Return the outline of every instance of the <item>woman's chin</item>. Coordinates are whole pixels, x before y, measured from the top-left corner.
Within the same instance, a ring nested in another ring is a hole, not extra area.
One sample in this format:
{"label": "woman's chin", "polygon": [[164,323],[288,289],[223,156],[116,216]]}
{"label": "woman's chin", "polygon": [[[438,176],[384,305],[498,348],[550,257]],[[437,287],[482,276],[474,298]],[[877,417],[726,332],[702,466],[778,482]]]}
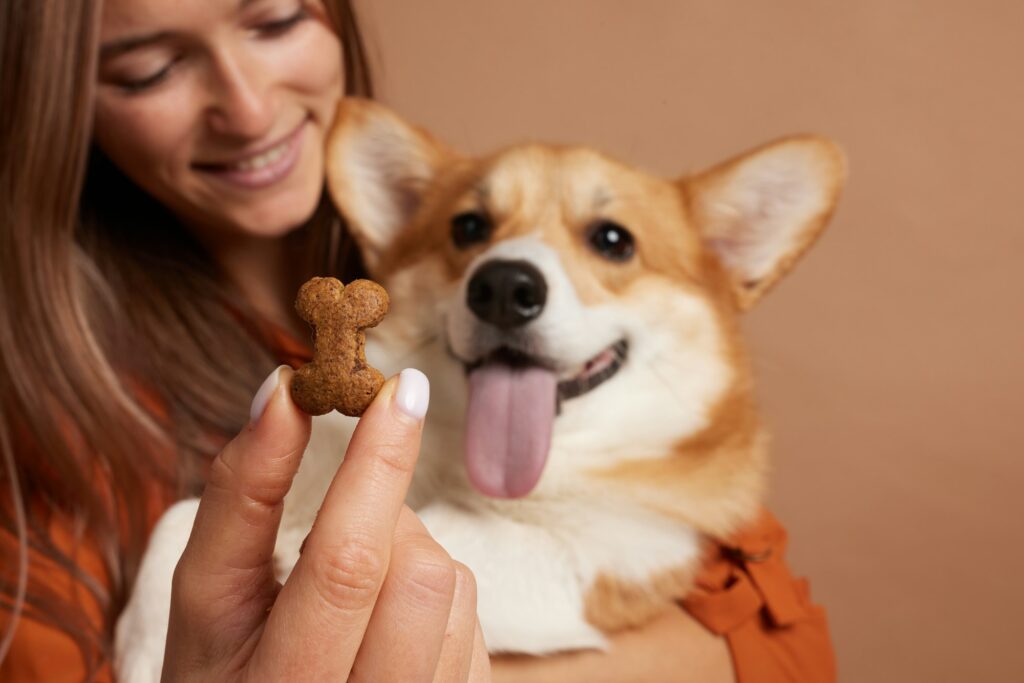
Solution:
{"label": "woman's chin", "polygon": [[266,200],[242,205],[233,208],[222,206],[218,212],[203,212],[203,215],[183,216],[184,222],[192,227],[192,232],[203,242],[207,242],[211,237],[219,241],[249,238],[264,238],[269,239],[283,237],[307,223],[315,212],[320,200],[320,194],[307,193],[308,197],[281,196],[273,201]]}
{"label": "woman's chin", "polygon": [[283,237],[306,224],[315,210],[317,206],[314,202],[306,211],[299,211],[273,212],[256,216],[242,216],[229,227],[238,237],[265,238],[269,239]]}

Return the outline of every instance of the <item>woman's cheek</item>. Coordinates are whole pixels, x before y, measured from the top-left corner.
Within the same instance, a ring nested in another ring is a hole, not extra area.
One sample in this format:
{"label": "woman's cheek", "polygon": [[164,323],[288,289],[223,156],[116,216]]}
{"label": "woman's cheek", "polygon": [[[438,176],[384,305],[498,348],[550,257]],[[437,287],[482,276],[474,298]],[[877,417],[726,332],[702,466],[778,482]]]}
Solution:
{"label": "woman's cheek", "polygon": [[344,92],[344,57],[340,38],[334,31],[321,2],[316,2],[311,7],[314,38],[309,41],[310,53],[306,65],[316,64],[319,68],[309,70],[310,74],[318,80],[321,88],[332,88],[337,100]]}
{"label": "woman's cheek", "polygon": [[159,194],[159,187],[173,181],[174,176],[187,171],[200,113],[196,108],[194,95],[188,88],[172,87],[158,93],[148,93],[137,97],[113,95],[109,98],[100,98],[96,107],[95,138],[101,150],[127,175],[142,187]]}
{"label": "woman's cheek", "polygon": [[334,107],[344,90],[344,75],[341,46],[336,34],[316,23],[305,40],[297,40],[282,48],[270,67],[278,70],[282,82],[288,84],[293,92],[313,99],[321,116],[333,117]]}

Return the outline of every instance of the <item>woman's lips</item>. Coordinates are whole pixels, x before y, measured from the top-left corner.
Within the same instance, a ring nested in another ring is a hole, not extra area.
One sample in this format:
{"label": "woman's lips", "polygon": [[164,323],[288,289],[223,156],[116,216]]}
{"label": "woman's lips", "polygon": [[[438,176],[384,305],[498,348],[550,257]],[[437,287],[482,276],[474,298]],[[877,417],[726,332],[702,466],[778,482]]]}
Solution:
{"label": "woman's lips", "polygon": [[287,177],[296,166],[302,151],[303,134],[306,128],[306,120],[282,141],[259,153],[230,164],[193,164],[194,169],[241,188],[250,189],[261,189],[272,185]]}

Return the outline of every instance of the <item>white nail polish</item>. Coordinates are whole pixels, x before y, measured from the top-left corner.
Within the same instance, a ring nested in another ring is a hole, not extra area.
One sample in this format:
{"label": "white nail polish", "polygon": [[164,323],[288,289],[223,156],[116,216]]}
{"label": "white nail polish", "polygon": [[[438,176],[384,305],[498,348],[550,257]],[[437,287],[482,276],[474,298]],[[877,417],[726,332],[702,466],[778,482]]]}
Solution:
{"label": "white nail polish", "polygon": [[270,399],[273,395],[279,383],[282,370],[288,366],[283,365],[276,368],[264,381],[255,395],[250,408],[250,423],[256,423],[263,414]]}
{"label": "white nail polish", "polygon": [[429,400],[429,382],[427,378],[421,371],[411,368],[406,368],[400,374],[394,400],[401,411],[416,419],[423,419],[427,411]]}

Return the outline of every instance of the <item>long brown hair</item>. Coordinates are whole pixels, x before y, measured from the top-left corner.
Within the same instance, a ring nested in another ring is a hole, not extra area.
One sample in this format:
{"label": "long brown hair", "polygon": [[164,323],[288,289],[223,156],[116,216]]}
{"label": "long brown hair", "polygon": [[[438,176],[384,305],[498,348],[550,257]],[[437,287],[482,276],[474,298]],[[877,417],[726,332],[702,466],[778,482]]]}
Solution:
{"label": "long brown hair", "polygon": [[[0,571],[0,610],[12,616],[0,641],[0,662],[10,645],[19,613],[67,632],[80,647],[90,679],[108,656],[113,624],[131,588],[147,534],[155,494],[166,500],[200,490],[202,469],[224,441],[244,426],[252,393],[276,361],[261,337],[243,322],[257,318],[203,250],[159,204],[141,192],[91,145],[92,109],[96,76],[101,0],[0,2],[0,269]],[[324,200],[309,224],[288,236],[289,246],[304,259],[297,280],[314,273],[342,273],[353,267],[340,219]],[[347,93],[372,96],[370,69],[350,0],[325,0],[329,14],[342,41]],[[99,606],[104,626],[99,630],[45,575],[63,571]],[[86,545],[102,559],[101,578],[79,566],[78,551]],[[53,524],[72,530],[67,539],[53,538]]]}

